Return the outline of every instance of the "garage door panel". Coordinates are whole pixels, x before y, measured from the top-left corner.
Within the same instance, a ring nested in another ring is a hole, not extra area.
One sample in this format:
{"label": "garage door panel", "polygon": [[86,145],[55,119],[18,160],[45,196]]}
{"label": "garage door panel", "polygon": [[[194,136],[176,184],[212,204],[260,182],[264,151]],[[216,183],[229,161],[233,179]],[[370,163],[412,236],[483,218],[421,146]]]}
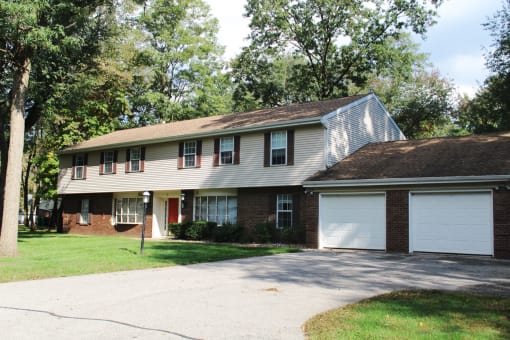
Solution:
{"label": "garage door panel", "polygon": [[353,195],[323,196],[321,199],[320,214],[321,246],[326,247],[368,249],[385,249],[386,238],[385,225],[385,198],[384,194],[378,194],[376,195]]}
{"label": "garage door panel", "polygon": [[460,192],[458,193],[413,193],[411,199],[410,223],[412,242],[412,250],[417,251],[456,253],[492,255],[492,200],[489,192]]}

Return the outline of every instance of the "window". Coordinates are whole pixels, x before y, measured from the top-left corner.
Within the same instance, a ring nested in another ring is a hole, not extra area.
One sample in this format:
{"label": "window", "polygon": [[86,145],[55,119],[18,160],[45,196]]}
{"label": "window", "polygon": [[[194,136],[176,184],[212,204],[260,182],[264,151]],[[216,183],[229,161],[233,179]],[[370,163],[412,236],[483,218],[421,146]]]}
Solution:
{"label": "window", "polygon": [[130,172],[139,172],[140,170],[141,152],[140,148],[131,148],[130,151]]}
{"label": "window", "polygon": [[112,151],[105,151],[107,152],[103,152],[103,174],[112,174],[115,172],[114,169],[114,152]]}
{"label": "window", "polygon": [[195,167],[196,154],[197,148],[196,141],[193,141],[189,142],[185,142],[184,145],[184,167]]}
{"label": "window", "polygon": [[[126,150],[126,156],[125,171],[126,173],[133,172],[143,172],[144,170],[145,151],[145,147],[136,147],[134,148],[130,148]],[[115,159],[116,157],[114,152],[114,163],[113,168],[115,173]]]}
{"label": "window", "polygon": [[233,158],[234,150],[234,137],[224,137],[220,139],[220,163],[221,165],[228,164],[233,164],[234,156]]}
{"label": "window", "polygon": [[286,131],[271,132],[271,165],[285,165],[287,156],[287,135]]}
{"label": "window", "polygon": [[292,225],[293,202],[291,194],[277,194],[277,214],[276,219],[277,219],[276,223],[278,228],[291,227]]}
{"label": "window", "polygon": [[233,196],[199,196],[195,198],[195,202],[194,221],[206,221],[215,222],[219,225],[226,223],[237,223],[237,197]]}
{"label": "window", "polygon": [[84,225],[88,225],[90,221],[89,214],[89,208],[90,204],[89,199],[82,199],[81,202],[81,208],[80,213],[79,224]]}
{"label": "window", "polygon": [[124,198],[116,200],[116,206],[115,211],[116,219],[116,223],[121,224],[137,224],[142,223],[144,203],[142,198]]}
{"label": "window", "polygon": [[86,168],[87,158],[86,154],[79,154],[74,156],[73,161],[73,179],[85,179],[86,177]]}

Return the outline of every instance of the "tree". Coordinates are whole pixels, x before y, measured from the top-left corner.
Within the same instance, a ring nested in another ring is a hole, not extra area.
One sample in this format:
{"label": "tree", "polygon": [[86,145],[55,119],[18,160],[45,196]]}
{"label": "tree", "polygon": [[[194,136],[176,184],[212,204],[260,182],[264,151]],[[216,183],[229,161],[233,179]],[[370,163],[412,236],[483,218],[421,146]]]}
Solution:
{"label": "tree", "polygon": [[17,218],[20,199],[20,188],[25,125],[34,125],[42,113],[40,103],[31,101],[29,97],[29,81],[32,73],[43,74],[49,79],[66,75],[65,68],[72,69],[77,72],[92,64],[99,51],[99,42],[108,37],[108,24],[113,4],[106,0],[72,1],[53,1],[33,0],[9,1],[1,0],[0,5],[0,57],[2,73],[9,77],[5,101],[10,117],[8,128],[9,140],[7,157],[2,152],[2,164],[6,164],[0,244],[0,255],[13,256],[17,254]]}
{"label": "tree", "polygon": [[223,65],[219,62],[222,50],[216,42],[216,35],[218,30],[217,21],[210,16],[208,6],[201,0],[181,0],[170,2],[163,0],[155,0],[147,3],[139,19],[140,31],[143,35],[143,40],[138,43],[139,47],[133,59],[134,74],[132,92],[129,99],[133,116],[125,118],[132,120],[131,125],[148,125],[164,121],[182,120],[191,117],[230,112],[229,80],[222,72]]}
{"label": "tree", "polygon": [[[350,85],[365,86],[370,74],[378,73],[391,66],[393,59],[400,51],[396,43],[408,30],[423,35],[436,14],[435,9],[443,1],[433,1],[430,6],[419,0],[402,1],[398,0],[357,0],[347,1],[325,0],[248,0],[246,7],[246,14],[250,19],[251,39],[249,63],[253,60],[272,63],[290,53],[297,62],[291,67],[290,78],[295,88],[308,90],[307,100],[330,98],[347,95]],[[238,79],[237,83],[243,82]]]}
{"label": "tree", "polygon": [[486,29],[490,30],[494,40],[493,44],[494,50],[486,55],[486,66],[494,73],[485,80],[484,84],[478,91],[472,100],[464,99],[459,109],[459,121],[462,126],[472,132],[479,133],[497,131],[510,130],[510,17],[510,0],[507,0],[502,9],[496,13],[492,19],[484,25]]}

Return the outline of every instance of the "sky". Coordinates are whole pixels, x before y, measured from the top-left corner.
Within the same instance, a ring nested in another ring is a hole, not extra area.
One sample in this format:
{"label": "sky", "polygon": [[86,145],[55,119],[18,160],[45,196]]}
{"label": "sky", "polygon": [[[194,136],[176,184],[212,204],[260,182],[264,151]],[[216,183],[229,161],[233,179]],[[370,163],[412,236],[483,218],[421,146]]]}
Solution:
{"label": "sky", "polygon": [[[436,24],[429,29],[425,41],[416,36],[416,41],[420,46],[420,51],[429,54],[429,60],[442,76],[452,80],[460,94],[465,93],[471,96],[475,94],[476,90],[483,82],[489,73],[485,66],[484,56],[491,47],[492,41],[489,33],[481,26],[500,9],[503,8],[503,0],[446,0],[440,8]],[[219,20],[220,28],[218,39],[220,44],[225,47],[225,58],[230,59],[239,53],[242,46],[248,45],[246,39],[250,31],[248,26],[249,20],[243,16],[246,0],[205,0],[211,8],[212,15]]]}

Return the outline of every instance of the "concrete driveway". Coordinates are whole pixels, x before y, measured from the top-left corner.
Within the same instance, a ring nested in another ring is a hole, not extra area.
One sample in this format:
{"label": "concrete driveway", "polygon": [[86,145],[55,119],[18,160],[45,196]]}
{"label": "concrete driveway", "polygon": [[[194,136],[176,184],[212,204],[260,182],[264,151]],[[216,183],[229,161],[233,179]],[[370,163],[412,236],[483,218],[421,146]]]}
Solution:
{"label": "concrete driveway", "polygon": [[306,320],[317,313],[364,298],[393,290],[409,288],[435,288],[452,290],[486,291],[510,295],[510,262],[479,258],[432,255],[418,255],[410,256],[360,252],[303,252],[298,253],[175,267],[0,284],[0,333],[2,339],[232,339],[303,339],[301,326]]}

